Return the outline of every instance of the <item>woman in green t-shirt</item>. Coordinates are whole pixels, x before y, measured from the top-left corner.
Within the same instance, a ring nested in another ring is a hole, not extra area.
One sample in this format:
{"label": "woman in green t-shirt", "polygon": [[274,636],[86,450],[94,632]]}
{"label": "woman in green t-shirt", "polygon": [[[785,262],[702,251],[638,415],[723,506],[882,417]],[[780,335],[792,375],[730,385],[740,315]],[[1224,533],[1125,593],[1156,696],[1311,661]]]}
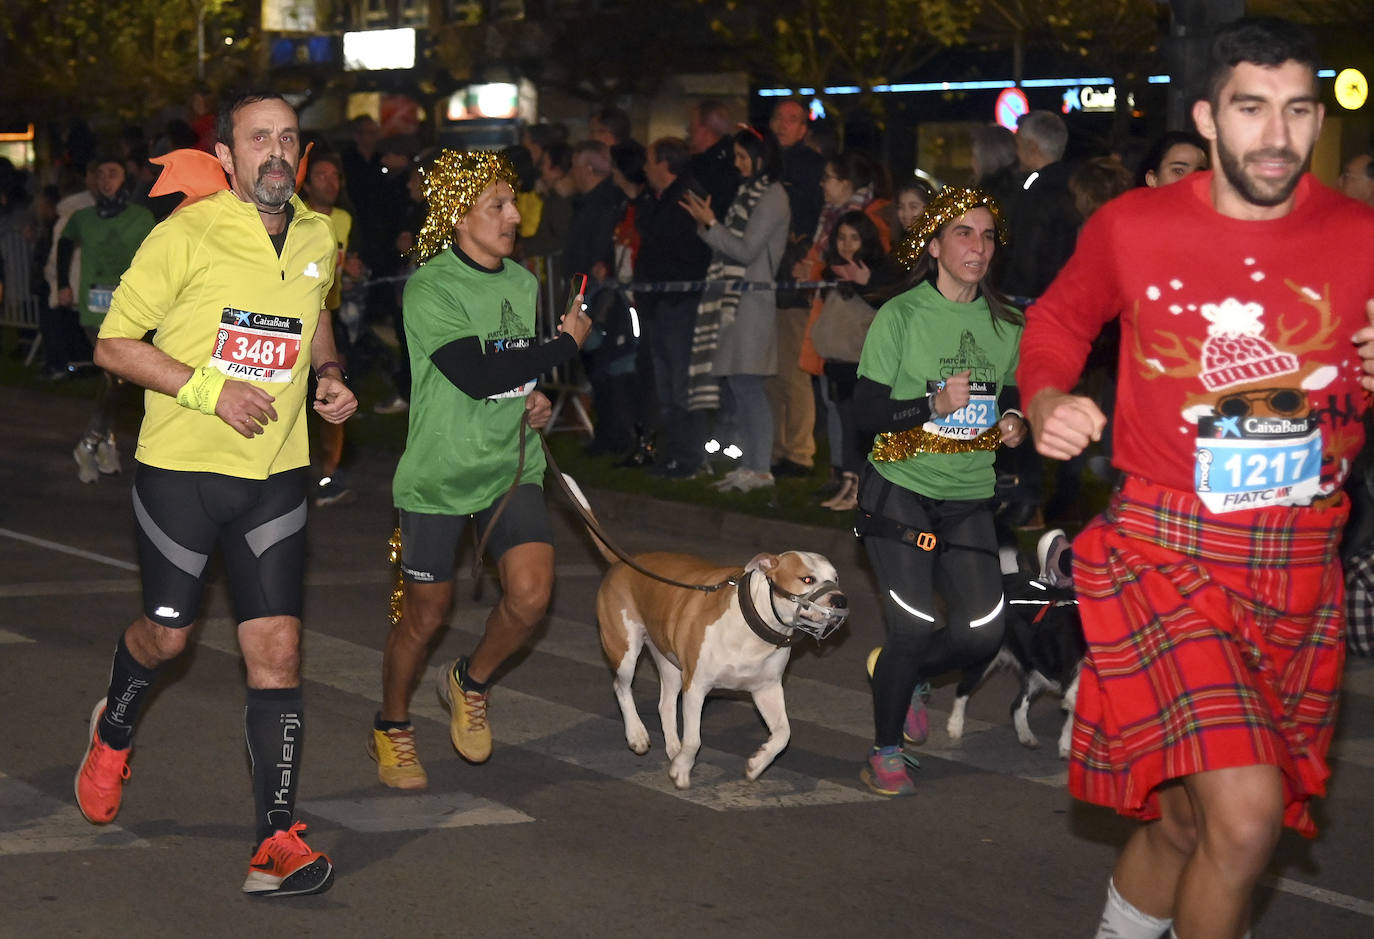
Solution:
{"label": "woman in green t-shirt", "polygon": [[[902,750],[903,739],[923,743],[928,729],[922,683],[946,671],[980,665],[997,653],[1003,632],[1001,573],[993,522],[994,452],[999,445],[1018,446],[1026,437],[1026,425],[1019,411],[998,412],[999,394],[1013,384],[1023,317],[987,286],[986,280],[997,244],[1006,238],[999,207],[985,192],[951,187],[938,194],[907,232],[894,255],[908,273],[901,291],[879,309],[863,346],[854,396],[855,423],[874,443],[859,485],[857,523],[881,590],[886,636],[884,646],[869,657],[874,699],[875,745],[861,776],[874,792],[901,796],[915,791]],[[943,611],[936,602],[937,585],[945,602]]]}

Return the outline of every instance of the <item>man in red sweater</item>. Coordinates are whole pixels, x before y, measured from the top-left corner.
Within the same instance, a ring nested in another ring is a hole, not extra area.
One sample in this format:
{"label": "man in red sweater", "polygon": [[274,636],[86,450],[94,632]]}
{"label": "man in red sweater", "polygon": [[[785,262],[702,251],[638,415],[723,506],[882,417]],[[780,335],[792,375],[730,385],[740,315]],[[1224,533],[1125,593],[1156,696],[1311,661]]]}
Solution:
{"label": "man in red sweater", "polygon": [[1120,315],[1122,332],[1113,462],[1127,477],[1109,507],[1074,542],[1074,579],[1088,642],[1073,731],[1070,792],[1142,822],[1115,865],[1099,937],[1235,937],[1247,933],[1252,893],[1284,825],[1315,835],[1308,799],[1323,794],[1343,660],[1343,591],[1337,549],[1348,506],[1340,488],[1363,441],[1364,388],[1374,384],[1374,271],[1362,254],[1374,234],[1374,211],[1325,187],[1305,172],[1323,120],[1311,37],[1290,22],[1254,17],[1223,26],[1213,41],[1208,83],[1192,114],[1216,168],[1161,189],[1137,189],[1104,206],[1083,228],[1075,255],[1028,315],[1017,377],[1040,454],[1066,460],[1100,438],[1107,420],[1090,398],[1071,394],[1092,340],[1105,322]]}

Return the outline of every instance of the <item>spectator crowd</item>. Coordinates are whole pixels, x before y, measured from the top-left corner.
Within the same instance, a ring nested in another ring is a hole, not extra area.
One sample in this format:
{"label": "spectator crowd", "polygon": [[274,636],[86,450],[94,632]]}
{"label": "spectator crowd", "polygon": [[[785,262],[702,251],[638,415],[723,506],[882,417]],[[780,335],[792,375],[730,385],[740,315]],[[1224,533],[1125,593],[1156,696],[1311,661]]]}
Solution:
{"label": "spectator crowd", "polygon": [[[1017,134],[993,124],[971,130],[967,175],[939,181],[919,170],[896,179],[884,162],[858,148],[842,148],[796,99],[777,102],[766,129],[742,124],[723,101],[706,98],[689,109],[683,135],[636,141],[627,112],[610,106],[589,115],[587,139],[572,140],[564,124],[532,123],[506,152],[520,174],[518,259],[540,278],[543,326],[557,322],[573,274],[589,275],[586,303],[595,328],[579,359],[556,377],[591,399],[589,453],[604,455],[617,467],[673,480],[710,476],[721,493],[769,489],[783,476],[813,480],[816,502],[841,513],[853,510],[868,445],[854,426],[851,404],[860,347],[875,310],[901,288],[890,253],[944,183],[976,186],[999,204],[1010,234],[994,261],[988,283],[1023,308],[1043,291],[1072,253],[1079,227],[1096,208],[1132,186],[1164,186],[1207,166],[1206,145],[1191,132],[1169,132],[1149,146],[1112,154],[1075,140],[1059,114],[1036,110],[1022,117]],[[201,89],[187,110],[149,140],[141,127],[127,127],[113,146],[102,146],[82,124],[71,129],[57,163],[39,178],[0,161],[0,287],[10,308],[23,303],[38,311],[42,377],[60,382],[91,368],[91,342],[104,302],[143,234],[177,207],[180,195],[151,195],[160,167],[149,159],[185,147],[214,151],[214,127],[206,122],[208,91]],[[385,376],[389,392],[371,407],[378,414],[405,414],[410,404],[410,370],[400,296],[414,265],[406,260],[426,212],[420,177],[438,149],[422,150],[411,135],[386,137],[375,118],[362,115],[315,141],[301,196],[333,220],[339,233],[341,282],[330,298],[336,339],[355,377],[373,370]],[[1110,481],[1110,431],[1099,452],[1057,465],[1051,486],[1033,448],[1003,449],[996,458],[999,516],[1007,530],[1080,524],[1083,471]],[[83,482],[120,470],[109,415],[117,384],[107,379],[74,454]],[[348,502],[354,495],[340,469],[344,430],[326,430],[316,503]],[[1114,331],[1100,337],[1083,385],[1109,408],[1116,356]],[[1374,161],[1359,154],[1345,168],[1338,185],[1353,198],[1374,202]]]}

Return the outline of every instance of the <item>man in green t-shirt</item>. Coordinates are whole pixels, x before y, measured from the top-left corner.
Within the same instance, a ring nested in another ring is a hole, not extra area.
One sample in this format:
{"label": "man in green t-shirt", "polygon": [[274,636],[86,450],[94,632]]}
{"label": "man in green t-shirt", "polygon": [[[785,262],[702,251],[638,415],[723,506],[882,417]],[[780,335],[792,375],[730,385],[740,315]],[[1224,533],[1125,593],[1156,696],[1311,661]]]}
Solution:
{"label": "man in green t-shirt", "polygon": [[403,789],[423,789],[429,780],[418,759],[408,706],[432,639],[446,619],[452,598],[454,557],[469,515],[487,536],[503,592],[474,651],[446,668],[438,690],[451,712],[451,739],[459,754],[472,763],[486,762],[492,750],[487,716],[487,688],[497,668],[526,642],[547,610],[555,569],[551,529],[542,495],[543,453],[534,434],[521,434],[522,423],[538,430],[548,422],[552,411],[548,398],[533,389],[539,375],[576,355],[591,326],[579,296],[560,320],[557,339],[540,344],[535,333],[538,281],[510,258],[521,218],[515,204],[516,171],[505,157],[494,153],[445,151],[423,175],[429,214],[413,249],[421,264],[403,291],[404,321],[413,379],[407,443],[392,484],[401,527],[402,613],[388,635],[383,658],[383,700],[369,744],[382,784]]}
{"label": "man in green t-shirt", "polygon": [[[59,306],[76,308],[82,325],[93,340],[108,310],[114,290],[144,239],[155,225],[155,219],[146,207],[130,203],[124,164],[115,155],[96,159],[96,204],[73,213],[57,245],[57,278]],[[121,467],[112,429],[113,393],[117,380],[106,371],[98,393],[96,408],[84,435],[73,451],[81,483],[95,483],[101,475],[118,473]],[[69,284],[72,257],[77,247],[82,249],[80,284]]]}

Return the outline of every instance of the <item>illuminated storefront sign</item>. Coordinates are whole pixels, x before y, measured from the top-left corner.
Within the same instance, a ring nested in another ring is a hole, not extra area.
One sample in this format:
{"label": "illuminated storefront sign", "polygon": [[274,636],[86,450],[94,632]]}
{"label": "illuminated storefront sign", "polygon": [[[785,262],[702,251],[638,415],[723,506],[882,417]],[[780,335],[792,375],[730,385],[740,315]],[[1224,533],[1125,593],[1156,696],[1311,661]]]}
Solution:
{"label": "illuminated storefront sign", "polygon": [[[1109,113],[1115,111],[1117,95],[1115,87],[1111,86],[1100,88],[1093,86],[1084,86],[1069,89],[1063,93],[1062,111],[1066,114],[1076,110],[1091,113]],[[1132,97],[1128,94],[1128,104],[1133,105]]]}
{"label": "illuminated storefront sign", "polygon": [[409,69],[415,66],[416,36],[414,28],[404,28],[353,32],[345,32],[343,36],[343,54],[345,70],[354,71]]}

